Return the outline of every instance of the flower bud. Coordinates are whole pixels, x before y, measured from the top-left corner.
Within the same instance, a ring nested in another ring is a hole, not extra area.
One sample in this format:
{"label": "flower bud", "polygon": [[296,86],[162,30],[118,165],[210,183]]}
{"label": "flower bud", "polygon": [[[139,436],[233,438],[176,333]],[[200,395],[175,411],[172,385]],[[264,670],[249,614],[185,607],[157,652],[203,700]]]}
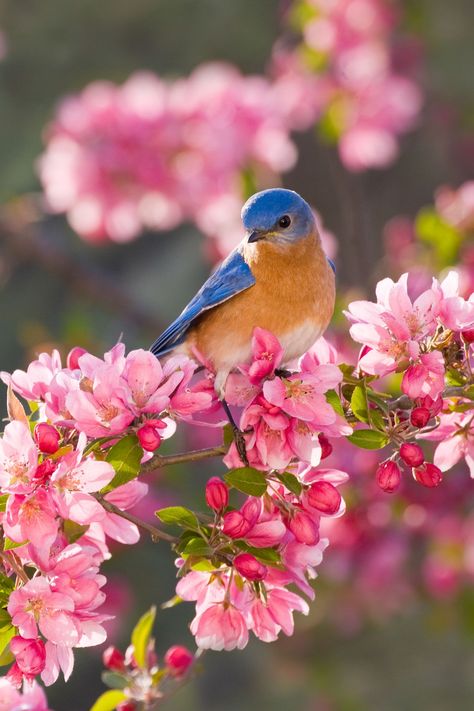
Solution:
{"label": "flower bud", "polygon": [[38,423],[34,430],[34,437],[40,451],[47,454],[54,454],[59,448],[60,434],[54,426],[46,423]]}
{"label": "flower bud", "polygon": [[78,346],[71,349],[67,357],[67,366],[70,370],[74,370],[79,369],[79,365],[78,361],[81,356],[87,352],[86,350]]}
{"label": "flower bud", "polygon": [[321,458],[322,460],[330,456],[333,450],[333,446],[332,445],[324,434],[319,434],[318,437],[319,443],[321,447]]}
{"label": "flower bud", "polygon": [[49,478],[55,469],[57,465],[57,461],[53,461],[52,459],[46,459],[38,465],[33,476],[34,481],[39,484],[45,483]]}
{"label": "flower bud", "polygon": [[401,445],[399,453],[402,460],[409,466],[413,467],[417,467],[424,463],[424,455],[422,450],[420,446],[414,443],[405,442]]}
{"label": "flower bud", "polygon": [[417,482],[429,488],[437,487],[442,482],[442,472],[437,466],[426,461],[423,465],[413,469],[413,475]]}
{"label": "flower bud", "polygon": [[376,480],[379,487],[384,491],[388,493],[392,493],[399,487],[401,480],[401,474],[399,466],[393,460],[386,460],[377,466],[376,475]]}
{"label": "flower bud", "polygon": [[194,660],[194,655],[184,646],[175,645],[169,648],[165,655],[164,659],[171,675],[175,677],[181,677],[185,675]]}
{"label": "flower bud", "polygon": [[116,706],[116,711],[136,711],[137,707],[135,703],[132,701],[124,701],[120,703]]}
{"label": "flower bud", "polygon": [[25,639],[20,636],[14,636],[10,641],[10,649],[21,672],[26,676],[32,678],[43,671],[45,666],[46,656],[45,643],[40,639]]}
{"label": "flower bud", "polygon": [[300,509],[296,509],[289,520],[287,525],[289,529],[293,534],[298,542],[308,545],[315,545],[319,540],[319,521],[317,522],[307,513]]}
{"label": "flower bud", "polygon": [[205,492],[205,497],[207,505],[212,509],[217,512],[221,511],[227,507],[229,499],[229,494],[227,484],[218,477],[213,477],[207,481]]}
{"label": "flower bud", "polygon": [[240,511],[230,511],[225,514],[223,518],[223,533],[228,536],[235,539],[243,538],[248,533],[252,527],[248,520],[244,517]]}
{"label": "flower bud", "polygon": [[104,666],[109,669],[115,671],[120,672],[125,670],[125,658],[122,652],[114,646],[110,646],[104,650],[102,657]]}
{"label": "flower bud", "polygon": [[153,452],[160,446],[161,442],[161,436],[154,425],[146,423],[139,428],[137,432],[137,436],[141,446],[145,451]]}
{"label": "flower bud", "polygon": [[427,408],[423,407],[417,407],[412,410],[410,418],[411,423],[414,427],[421,428],[427,424],[431,417],[430,412]]}
{"label": "flower bud", "polygon": [[339,510],[342,498],[339,492],[335,486],[329,482],[325,481],[317,481],[310,486],[306,493],[306,498],[307,502],[311,507],[316,509],[320,512],[327,515],[333,515]]}
{"label": "flower bud", "polygon": [[237,555],[234,559],[233,563],[234,567],[241,576],[251,581],[260,581],[264,579],[268,572],[267,567],[256,559],[252,554],[243,552]]}
{"label": "flower bud", "polygon": [[464,341],[469,344],[474,343],[474,328],[470,328],[462,331],[461,334]]}

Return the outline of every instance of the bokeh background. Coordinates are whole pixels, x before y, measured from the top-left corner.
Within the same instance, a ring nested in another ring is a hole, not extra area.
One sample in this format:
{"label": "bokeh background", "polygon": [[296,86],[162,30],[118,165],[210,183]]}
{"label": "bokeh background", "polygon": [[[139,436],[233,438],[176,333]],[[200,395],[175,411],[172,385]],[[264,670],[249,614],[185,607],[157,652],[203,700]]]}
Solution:
{"label": "bokeh background", "polygon": [[[46,130],[60,99],[101,78],[121,85],[133,72],[146,69],[172,82],[207,61],[228,61],[244,74],[271,74],[270,61],[276,42],[299,43],[299,27],[288,20],[291,3],[272,0],[116,0],[65,2],[59,0],[3,0],[0,11],[1,46],[0,79],[0,370],[25,366],[37,352],[58,347],[64,355],[75,344],[100,354],[122,337],[128,348],[147,346],[201,285],[217,257],[216,242],[189,220],[164,230],[142,229],[138,237],[125,243],[82,239],[62,214],[52,214],[45,203],[37,163],[51,137]],[[473,488],[464,469],[454,473],[439,491],[420,492],[407,486],[394,502],[373,486],[375,455],[342,450],[333,456],[348,466],[355,482],[347,491],[349,510],[320,569],[316,601],[308,618],[299,619],[295,636],[272,645],[253,642],[245,652],[206,655],[202,673],[164,706],[170,710],[239,710],[366,711],[472,709],[474,702],[474,547]],[[400,152],[379,169],[353,171],[341,160],[336,137],[312,126],[292,134],[299,158],[287,172],[252,179],[237,197],[241,201],[252,185],[280,184],[298,190],[318,211],[327,231],[327,247],[336,254],[341,305],[357,294],[369,293],[380,274],[396,276],[411,266],[421,284],[429,272],[459,264],[467,291],[472,291],[474,198],[453,193],[440,198],[440,185],[459,190],[474,174],[474,84],[472,80],[474,9],[471,0],[410,0],[376,3],[397,10],[391,33],[398,63],[423,94],[423,106],[399,142]],[[144,542],[132,550],[120,548],[104,570],[109,577],[109,610],[117,615],[110,632],[115,643],[125,645],[136,618],[152,604],[171,598],[174,588],[172,558],[163,546]],[[100,692],[100,650],[79,650],[73,679],[48,691],[51,707],[58,711],[86,711]],[[140,514],[151,517],[153,509],[179,499],[199,506],[200,485],[217,469],[210,464],[174,468],[150,479],[152,494]],[[183,605],[159,614],[155,632],[159,650],[178,642],[192,645],[186,629],[193,610]],[[166,444],[173,451],[200,445],[194,433],[182,433]],[[344,349],[342,318],[336,315],[332,338]],[[457,198],[457,210],[445,210]]]}

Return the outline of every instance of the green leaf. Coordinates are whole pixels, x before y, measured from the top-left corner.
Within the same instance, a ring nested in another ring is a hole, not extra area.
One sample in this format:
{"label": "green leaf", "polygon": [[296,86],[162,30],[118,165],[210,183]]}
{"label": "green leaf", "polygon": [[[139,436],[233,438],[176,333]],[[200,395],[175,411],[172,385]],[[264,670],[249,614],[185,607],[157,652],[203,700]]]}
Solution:
{"label": "green leaf", "polygon": [[223,428],[223,444],[228,447],[233,443],[234,439],[233,431],[232,427],[229,422],[229,424],[226,424]]}
{"label": "green leaf", "polygon": [[122,689],[126,688],[130,684],[129,679],[123,675],[113,671],[104,671],[101,675],[101,679],[105,685],[112,689]]}
{"label": "green leaf", "polygon": [[465,382],[465,378],[462,373],[455,369],[456,368],[449,367],[446,372],[446,381],[448,385],[453,386],[462,386]]}
{"label": "green leaf", "polygon": [[189,540],[181,551],[183,554],[201,556],[208,556],[212,554],[212,549],[208,545],[202,538],[198,537],[194,537]]}
{"label": "green leaf", "polygon": [[354,415],[358,420],[366,423],[369,421],[367,403],[367,398],[365,384],[361,384],[356,386],[353,391],[350,402],[351,409]]}
{"label": "green leaf", "polygon": [[[0,572],[0,592],[9,594],[13,590],[15,585],[13,580],[9,577]],[[3,610],[0,610],[0,628],[2,624],[2,614]]]}
{"label": "green leaf", "polygon": [[437,257],[441,266],[446,266],[455,262],[457,258],[462,238],[461,234],[453,227],[442,219],[440,215],[432,208],[424,208],[418,214],[415,221],[415,230],[420,240],[434,248]]}
{"label": "green leaf", "polygon": [[111,482],[103,489],[101,493],[106,493],[136,478],[140,471],[140,463],[143,456],[143,451],[135,434],[131,434],[124,437],[110,448],[107,453],[106,461],[112,465],[116,473]]}
{"label": "green leaf", "polygon": [[3,608],[0,608],[0,630],[1,632],[4,628],[8,627],[12,624],[11,619],[11,617],[7,610]]}
{"label": "green leaf", "polygon": [[302,486],[295,475],[289,472],[283,472],[285,473],[275,474],[276,478],[282,483],[283,483],[286,488],[293,493],[298,496],[300,495],[302,490]]}
{"label": "green leaf", "polygon": [[132,632],[131,640],[134,650],[134,657],[137,664],[140,668],[145,668],[147,647],[149,642],[156,614],[156,607],[152,606],[139,620]]}
{"label": "green leaf", "polygon": [[344,417],[344,412],[339,396],[335,390],[330,390],[325,393],[326,402],[332,406],[336,413]]}
{"label": "green leaf", "polygon": [[265,492],[267,487],[267,483],[264,473],[250,467],[243,467],[231,471],[224,475],[224,479],[227,483],[243,493],[252,496],[262,496]]}
{"label": "green leaf", "polygon": [[199,523],[194,513],[185,507],[179,506],[170,506],[156,511],[155,514],[164,524],[171,525],[177,525],[184,528],[189,528],[195,530],[199,530]]}
{"label": "green leaf", "polygon": [[63,529],[64,533],[70,544],[75,542],[88,530],[89,526],[87,525],[81,525],[75,522],[68,519],[65,519],[63,523]]}
{"label": "green leaf", "polygon": [[349,441],[353,444],[361,448],[373,450],[381,449],[387,445],[389,441],[388,436],[384,433],[378,431],[367,429],[361,429],[353,432],[347,439]]}
{"label": "green leaf", "polygon": [[240,549],[252,554],[256,558],[262,562],[271,565],[277,565],[281,562],[281,558],[279,552],[273,548],[261,548],[250,546],[242,541],[235,541],[236,544]]}
{"label": "green leaf", "polygon": [[5,512],[6,506],[8,500],[10,495],[8,494],[2,494],[4,495],[0,495],[0,512]]}
{"label": "green leaf", "polygon": [[370,422],[375,428],[383,432],[384,432],[386,425],[383,417],[379,411],[374,409],[369,408],[369,412]]}
{"label": "green leaf", "polygon": [[17,542],[13,541],[5,535],[4,539],[4,543],[3,550],[5,551],[14,549],[22,546],[27,544],[28,542],[29,541]]}
{"label": "green leaf", "polygon": [[114,711],[118,705],[118,704],[127,699],[126,695],[123,691],[115,690],[110,690],[105,692],[99,697],[89,711]]}
{"label": "green leaf", "polygon": [[[4,651],[12,638],[16,633],[16,629],[13,625],[9,625],[0,631],[0,656]],[[4,662],[7,663],[9,662]]]}

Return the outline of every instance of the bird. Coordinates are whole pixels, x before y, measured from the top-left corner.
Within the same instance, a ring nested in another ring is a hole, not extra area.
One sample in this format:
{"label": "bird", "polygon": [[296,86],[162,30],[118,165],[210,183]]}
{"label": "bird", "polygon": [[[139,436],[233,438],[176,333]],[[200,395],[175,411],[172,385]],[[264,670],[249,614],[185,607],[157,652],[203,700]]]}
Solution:
{"label": "bird", "polygon": [[313,210],[297,192],[282,188],[273,188],[258,192],[250,197],[242,208],[241,217],[245,234],[242,240],[207,280],[177,318],[153,343],[150,350],[159,359],[171,353],[184,353],[192,357],[198,356],[215,372],[215,388],[233,427],[239,454],[242,448],[236,425],[225,400],[225,388],[228,375],[241,365],[251,363],[253,330],[256,326],[269,331],[278,338],[283,350],[282,369],[307,351],[325,331],[332,317],[335,299],[335,267],[324,253]]}

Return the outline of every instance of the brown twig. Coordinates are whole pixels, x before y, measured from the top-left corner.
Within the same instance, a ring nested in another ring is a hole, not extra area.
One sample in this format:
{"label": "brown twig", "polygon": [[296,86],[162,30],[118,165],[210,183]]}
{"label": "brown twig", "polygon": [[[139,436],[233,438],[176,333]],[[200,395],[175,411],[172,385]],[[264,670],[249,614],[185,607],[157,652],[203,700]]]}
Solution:
{"label": "brown twig", "polygon": [[[391,410],[400,409],[404,410],[411,409],[414,405],[412,400],[407,395],[403,395],[396,399],[387,402],[387,407]],[[455,386],[449,387],[444,390],[442,394],[443,397],[463,397],[465,394],[465,389],[471,385],[469,383],[465,386]]]}
{"label": "brown twig", "polygon": [[142,465],[141,470],[143,472],[149,472],[161,467],[182,463],[200,461],[207,459],[224,455],[227,451],[227,447],[221,444],[220,446],[204,449],[170,455],[162,455],[156,454],[149,460]]}
{"label": "brown twig", "polygon": [[162,540],[172,544],[178,541],[176,537],[166,533],[154,526],[119,508],[107,500],[99,494],[94,494],[94,496],[103,507],[107,511],[116,515],[134,524],[138,527],[148,532],[151,536],[153,541]]}
{"label": "brown twig", "polygon": [[28,583],[29,579],[25,571],[18,565],[14,554],[11,555],[7,552],[4,551],[0,552],[0,556],[2,559],[16,574],[24,583]]}

